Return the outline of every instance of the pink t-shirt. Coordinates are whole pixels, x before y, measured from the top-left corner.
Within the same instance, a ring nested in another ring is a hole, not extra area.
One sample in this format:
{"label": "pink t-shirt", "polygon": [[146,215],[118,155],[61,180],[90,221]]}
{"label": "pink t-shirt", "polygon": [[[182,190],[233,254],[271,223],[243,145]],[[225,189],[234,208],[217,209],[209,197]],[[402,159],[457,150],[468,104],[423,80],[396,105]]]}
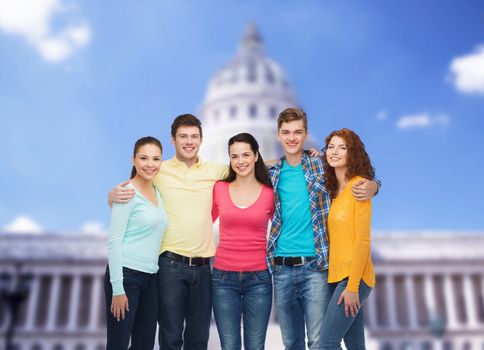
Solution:
{"label": "pink t-shirt", "polygon": [[219,216],[219,224],[220,237],[218,246],[216,252],[214,264],[215,268],[228,271],[240,271],[244,272],[264,270],[267,269],[266,260],[266,239],[268,226],[269,222],[272,218],[274,210],[274,194],[272,188],[263,185],[261,193],[256,201],[250,206],[246,208],[239,208],[233,202],[230,196],[228,182],[220,181],[215,184],[213,192],[213,199],[212,216],[214,221]]}

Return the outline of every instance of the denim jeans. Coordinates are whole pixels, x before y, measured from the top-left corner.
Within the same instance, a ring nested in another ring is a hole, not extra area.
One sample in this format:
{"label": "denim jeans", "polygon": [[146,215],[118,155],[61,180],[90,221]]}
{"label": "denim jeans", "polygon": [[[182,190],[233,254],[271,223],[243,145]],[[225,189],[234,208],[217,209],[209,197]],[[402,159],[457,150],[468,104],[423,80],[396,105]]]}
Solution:
{"label": "denim jeans", "polygon": [[327,270],[323,271],[318,267],[316,260],[313,260],[301,266],[293,266],[276,265],[274,271],[274,280],[275,302],[277,314],[281,330],[284,346],[286,350],[305,350],[305,331],[307,331],[307,344],[309,349],[319,349],[322,323],[327,303],[329,300],[329,291],[327,281]]}
{"label": "denim jeans", "polygon": [[125,318],[118,321],[112,314],[110,310],[112,299],[112,287],[110,280],[109,269],[106,269],[104,285],[106,301],[107,343],[106,350],[123,350],[128,349],[129,342],[131,338],[131,345],[130,349],[138,350],[153,349],[156,331],[157,309],[157,297],[156,274],[146,273],[123,267],[123,284],[128,301],[129,311],[125,312]]}
{"label": "denim jeans", "polygon": [[365,350],[363,305],[370,293],[372,289],[361,280],[359,290],[359,299],[361,307],[355,317],[349,316],[345,318],[345,312],[344,301],[340,305],[336,305],[341,294],[346,288],[348,280],[347,278],[339,282],[329,284],[331,296],[330,301],[325,316],[322,329],[321,340],[321,350],[338,350],[342,349],[341,344],[343,338],[347,350]]}
{"label": "denim jeans", "polygon": [[209,264],[201,266],[190,266],[163,256],[159,256],[159,269],[157,275],[159,308],[158,312],[159,334],[159,345],[161,350],[178,350],[183,348],[189,350],[207,350],[211,315],[211,270]]}
{"label": "denim jeans", "polygon": [[238,272],[226,271],[213,268],[212,275],[212,298],[214,315],[220,339],[222,350],[241,350],[241,318],[243,318],[243,337],[245,350],[260,350],[264,349],[266,334],[271,310],[272,298],[272,279],[268,270],[252,272]]}

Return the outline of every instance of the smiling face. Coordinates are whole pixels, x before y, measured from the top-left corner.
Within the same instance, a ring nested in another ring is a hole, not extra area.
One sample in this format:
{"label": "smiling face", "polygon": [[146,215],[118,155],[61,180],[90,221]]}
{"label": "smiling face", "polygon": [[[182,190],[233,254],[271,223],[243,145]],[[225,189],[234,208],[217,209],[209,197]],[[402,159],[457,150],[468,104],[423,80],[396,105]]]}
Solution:
{"label": "smiling face", "polygon": [[230,166],[237,176],[255,176],[254,173],[255,165],[258,158],[258,154],[253,152],[251,148],[250,144],[243,142],[235,142],[229,147]]}
{"label": "smiling face", "polygon": [[346,169],[347,165],[347,147],[346,143],[344,139],[338,136],[333,136],[328,144],[326,151],[326,158],[329,165],[334,168],[341,168]]}
{"label": "smiling face", "polygon": [[198,126],[180,126],[177,130],[174,138],[172,138],[172,143],[175,147],[176,154],[176,158],[180,161],[185,163],[190,166],[196,163],[199,150],[202,140]]}
{"label": "smiling face", "polygon": [[158,145],[152,144],[146,144],[139,147],[136,154],[132,159],[132,163],[136,170],[136,176],[142,179],[147,181],[151,181],[153,177],[157,174],[160,168],[162,156],[162,152]]}
{"label": "smiling face", "polygon": [[295,120],[291,121],[282,123],[278,131],[278,138],[282,145],[284,149],[285,155],[298,155],[302,154],[304,147],[304,143],[307,137],[307,133],[304,124],[303,120]]}

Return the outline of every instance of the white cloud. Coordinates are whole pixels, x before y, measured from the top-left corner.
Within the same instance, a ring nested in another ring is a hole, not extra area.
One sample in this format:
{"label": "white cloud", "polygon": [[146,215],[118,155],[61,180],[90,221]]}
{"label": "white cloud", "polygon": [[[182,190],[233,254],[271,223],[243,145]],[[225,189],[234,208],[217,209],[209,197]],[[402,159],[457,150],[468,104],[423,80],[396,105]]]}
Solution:
{"label": "white cloud", "polygon": [[[86,46],[90,43],[91,35],[90,27],[86,20],[78,18],[72,14],[72,10],[62,3],[63,0],[0,0],[0,30],[10,34],[19,35],[35,48],[46,61],[54,63],[63,61],[74,54],[77,50]],[[65,28],[58,30],[53,29],[53,20],[56,14],[58,16],[62,15],[69,23]]]}
{"label": "white cloud", "polygon": [[453,59],[450,65],[450,71],[452,75],[452,80],[454,85],[457,90],[463,93],[476,94],[484,95],[484,44],[476,49],[475,52],[459,57]]}
{"label": "white cloud", "polygon": [[20,215],[14,219],[11,223],[4,227],[4,230],[8,233],[35,233],[39,234],[45,231],[43,229],[39,224],[29,217],[25,215]]}
{"label": "white cloud", "polygon": [[81,229],[81,232],[88,234],[99,235],[104,235],[108,234],[104,227],[103,223],[96,221],[89,221],[85,223],[84,223]]}
{"label": "white cloud", "polygon": [[436,126],[446,127],[450,124],[450,119],[447,115],[443,114],[439,114],[435,115],[428,113],[424,112],[420,113],[411,115],[405,115],[400,118],[397,122],[396,126],[400,129],[430,128]]}

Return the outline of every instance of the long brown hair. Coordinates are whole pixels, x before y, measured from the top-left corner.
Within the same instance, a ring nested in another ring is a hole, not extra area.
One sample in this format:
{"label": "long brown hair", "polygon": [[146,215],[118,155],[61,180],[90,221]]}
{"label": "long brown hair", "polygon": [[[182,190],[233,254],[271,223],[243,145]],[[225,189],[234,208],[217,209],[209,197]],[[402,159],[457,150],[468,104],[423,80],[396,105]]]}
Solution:
{"label": "long brown hair", "polygon": [[327,148],[331,140],[335,135],[343,139],[347,148],[347,168],[344,179],[349,180],[356,176],[360,176],[369,180],[374,180],[375,176],[375,170],[365,149],[365,146],[358,135],[350,129],[343,128],[343,129],[333,131],[326,137],[325,142],[323,161],[324,169],[325,186],[332,198],[336,197],[338,190],[338,183],[334,168],[328,164],[326,154]]}

